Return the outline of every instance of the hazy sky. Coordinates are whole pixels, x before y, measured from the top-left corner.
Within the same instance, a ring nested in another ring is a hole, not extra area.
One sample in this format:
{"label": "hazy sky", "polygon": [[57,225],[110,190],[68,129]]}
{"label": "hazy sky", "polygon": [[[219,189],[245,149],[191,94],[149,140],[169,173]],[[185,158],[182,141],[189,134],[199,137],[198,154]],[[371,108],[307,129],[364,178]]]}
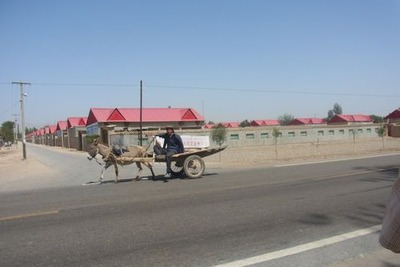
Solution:
{"label": "hazy sky", "polygon": [[374,114],[384,116],[400,106],[400,0],[166,0],[112,0],[47,0],[0,0],[0,123],[14,119],[13,114],[19,113],[19,87],[10,83],[14,81],[25,81],[33,84],[26,87],[26,125],[38,127],[74,116],[87,116],[91,107],[139,107],[139,81],[143,80],[143,107],[192,107],[204,115],[207,121],[237,121],[259,119],[274,119],[287,112],[296,117],[324,117],[337,101],[346,114]]}

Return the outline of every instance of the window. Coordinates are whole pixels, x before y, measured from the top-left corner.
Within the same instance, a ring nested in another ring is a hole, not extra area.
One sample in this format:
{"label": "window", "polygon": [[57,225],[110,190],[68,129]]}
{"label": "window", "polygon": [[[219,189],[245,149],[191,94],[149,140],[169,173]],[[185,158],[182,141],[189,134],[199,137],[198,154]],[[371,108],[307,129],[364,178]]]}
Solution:
{"label": "window", "polygon": [[371,131],[372,133],[371,128],[367,128],[366,131],[367,133],[371,133]]}
{"label": "window", "polygon": [[254,139],[254,134],[253,133],[250,133],[246,134],[246,139]]}
{"label": "window", "polygon": [[267,133],[261,133],[261,138],[269,138],[269,134]]}
{"label": "window", "polygon": [[231,134],[230,136],[230,140],[239,140],[239,134]]}
{"label": "window", "polygon": [[324,136],[324,132],[325,131],[322,130],[318,131],[318,136]]}
{"label": "window", "polygon": [[307,136],[307,131],[301,131],[300,134],[302,136]]}
{"label": "window", "polygon": [[363,133],[363,129],[358,129],[358,133]]}
{"label": "window", "polygon": [[349,130],[349,135],[350,135],[354,134],[354,130],[352,129]]}
{"label": "window", "polygon": [[291,137],[295,137],[295,132],[288,132],[288,136]]}
{"label": "window", "polygon": [[341,129],[339,130],[339,134],[344,135],[344,131],[345,130]]}
{"label": "window", "polygon": [[334,135],[334,130],[329,130],[328,133],[328,135]]}

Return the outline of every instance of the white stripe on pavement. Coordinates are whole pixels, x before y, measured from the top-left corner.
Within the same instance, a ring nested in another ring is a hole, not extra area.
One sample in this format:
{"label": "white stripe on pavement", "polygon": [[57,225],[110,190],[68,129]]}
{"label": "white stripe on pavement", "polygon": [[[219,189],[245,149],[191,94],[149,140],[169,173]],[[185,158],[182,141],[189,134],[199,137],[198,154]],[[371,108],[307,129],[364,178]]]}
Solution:
{"label": "white stripe on pavement", "polygon": [[381,225],[376,225],[371,227],[362,229],[328,238],[308,243],[285,249],[256,256],[227,263],[214,266],[215,267],[239,267],[266,262],[271,260],[278,259],[283,257],[300,253],[340,242],[350,239],[370,234],[378,231],[381,229]]}

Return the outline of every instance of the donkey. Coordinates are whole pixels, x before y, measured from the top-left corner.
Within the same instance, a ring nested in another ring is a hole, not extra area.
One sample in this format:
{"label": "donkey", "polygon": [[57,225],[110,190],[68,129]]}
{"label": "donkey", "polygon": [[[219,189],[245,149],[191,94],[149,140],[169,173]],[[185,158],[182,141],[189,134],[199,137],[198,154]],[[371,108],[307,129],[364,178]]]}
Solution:
{"label": "donkey", "polygon": [[[142,162],[130,160],[129,161],[123,160],[119,160],[117,156],[113,152],[112,148],[103,144],[99,143],[96,137],[91,145],[88,152],[90,156],[88,159],[91,160],[96,157],[97,154],[100,154],[105,164],[102,169],[102,171],[98,181],[100,185],[104,177],[104,173],[106,169],[113,165],[115,170],[115,182],[118,183],[118,165],[122,166],[131,164],[136,163],[138,170],[135,180],[139,181],[142,170],[141,162],[142,163],[149,168],[152,174],[152,180],[156,179],[152,168],[151,163],[147,161],[142,161]],[[147,152],[143,147],[139,146],[131,146],[127,151],[122,154],[123,157],[135,158],[140,157],[144,157]]]}

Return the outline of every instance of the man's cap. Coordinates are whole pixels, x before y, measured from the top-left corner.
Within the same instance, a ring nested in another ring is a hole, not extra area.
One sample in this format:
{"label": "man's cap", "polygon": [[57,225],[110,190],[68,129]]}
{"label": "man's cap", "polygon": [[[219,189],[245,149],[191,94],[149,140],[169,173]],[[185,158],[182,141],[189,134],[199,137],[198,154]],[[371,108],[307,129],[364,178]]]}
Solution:
{"label": "man's cap", "polygon": [[166,126],[165,128],[166,130],[170,129],[174,130],[173,126]]}

